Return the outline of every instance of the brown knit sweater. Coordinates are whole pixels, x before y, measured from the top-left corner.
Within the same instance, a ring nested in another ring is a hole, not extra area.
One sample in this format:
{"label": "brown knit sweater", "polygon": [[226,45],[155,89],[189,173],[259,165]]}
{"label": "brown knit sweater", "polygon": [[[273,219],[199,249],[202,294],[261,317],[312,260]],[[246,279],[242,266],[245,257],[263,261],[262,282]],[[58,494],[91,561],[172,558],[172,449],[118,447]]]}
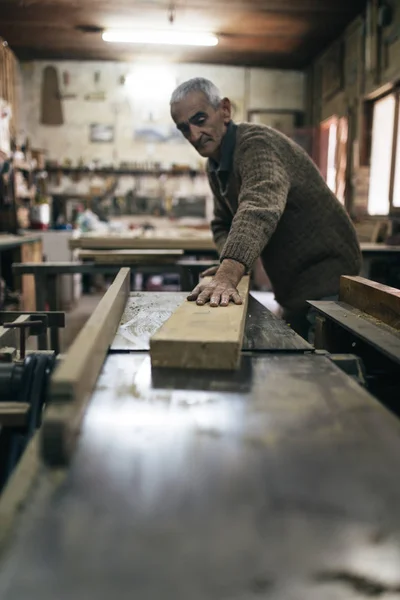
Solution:
{"label": "brown knit sweater", "polygon": [[355,230],[345,210],[326,184],[316,166],[302,148],[287,137],[272,128],[258,124],[243,123],[235,126],[232,165],[226,174],[214,170],[210,160],[207,167],[209,181],[214,197],[214,217],[211,226],[221,261],[228,258],[236,260],[250,269],[256,259],[260,256],[275,293],[277,302],[286,309],[295,311],[304,309],[307,301],[338,294],[340,275],[358,275],[361,265],[361,254]]}

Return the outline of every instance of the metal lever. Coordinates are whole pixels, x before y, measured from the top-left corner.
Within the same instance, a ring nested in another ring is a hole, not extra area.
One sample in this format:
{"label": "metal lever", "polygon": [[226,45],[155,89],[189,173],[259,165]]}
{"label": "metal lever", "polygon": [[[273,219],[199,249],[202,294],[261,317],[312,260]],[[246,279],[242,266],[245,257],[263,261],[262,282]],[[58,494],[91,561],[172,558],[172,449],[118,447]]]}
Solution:
{"label": "metal lever", "polygon": [[3,326],[4,328],[11,329],[15,328],[20,330],[20,358],[22,361],[25,357],[26,349],[26,329],[31,329],[30,333],[33,335],[38,335],[47,329],[45,320],[33,320],[31,321],[22,322],[20,323],[16,322],[12,322],[4,323]]}

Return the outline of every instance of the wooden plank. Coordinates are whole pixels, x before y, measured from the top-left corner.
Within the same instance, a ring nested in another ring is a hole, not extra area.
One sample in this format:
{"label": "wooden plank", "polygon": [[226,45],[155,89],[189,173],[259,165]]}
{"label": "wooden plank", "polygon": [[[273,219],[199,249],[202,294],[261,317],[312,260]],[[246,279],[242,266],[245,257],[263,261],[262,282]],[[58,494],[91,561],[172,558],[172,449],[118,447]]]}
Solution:
{"label": "wooden plank", "polygon": [[15,402],[0,402],[0,425],[6,427],[17,427],[22,426],[26,424],[27,417],[30,407],[29,403]]}
{"label": "wooden plank", "polygon": [[72,249],[82,248],[81,249],[162,249],[172,250],[170,249],[206,251],[216,250],[214,242],[211,236],[196,236],[195,234],[191,237],[181,237],[178,235],[175,237],[154,237],[115,236],[97,236],[83,235],[69,240],[69,247]]}
{"label": "wooden plank", "polygon": [[184,252],[180,249],[170,250],[164,249],[154,250],[122,249],[120,250],[80,250],[78,254],[79,260],[92,260],[97,264],[124,264],[128,265],[137,264],[156,264],[168,263],[175,264],[179,258],[183,256]]}
{"label": "wooden plank", "polygon": [[50,383],[49,405],[46,412],[42,428],[42,448],[43,458],[50,464],[55,465],[66,464],[71,456],[90,394],[96,382],[108,350],[113,340],[126,304],[129,293],[130,283],[130,272],[129,268],[122,268],[114,281],[77,337],[54,374]]}
{"label": "wooden plank", "polygon": [[360,277],[342,276],[340,282],[340,289],[339,296],[340,300],[380,320],[393,328],[400,330],[400,290]]}
{"label": "wooden plank", "polygon": [[152,365],[156,367],[171,367],[193,369],[237,369],[240,364],[240,359],[247,308],[249,285],[249,277],[244,277],[237,288],[243,300],[242,306],[231,303],[226,307],[211,308],[208,304],[199,307],[195,302],[185,301],[150,339],[150,350]]}

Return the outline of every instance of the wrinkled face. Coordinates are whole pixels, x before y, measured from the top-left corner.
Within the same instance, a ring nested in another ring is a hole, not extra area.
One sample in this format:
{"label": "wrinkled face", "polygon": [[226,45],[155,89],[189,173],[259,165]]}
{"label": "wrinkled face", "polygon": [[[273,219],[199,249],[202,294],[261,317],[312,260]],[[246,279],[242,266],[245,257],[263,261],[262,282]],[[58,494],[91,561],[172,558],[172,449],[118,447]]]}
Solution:
{"label": "wrinkled face", "polygon": [[220,152],[220,146],[228,124],[231,118],[231,107],[230,102],[226,97],[221,101],[220,106],[216,109],[209,104],[208,100],[202,92],[192,92],[182,99],[182,100],[171,105],[171,115],[178,128],[186,138],[203,157],[211,157],[218,161]]}

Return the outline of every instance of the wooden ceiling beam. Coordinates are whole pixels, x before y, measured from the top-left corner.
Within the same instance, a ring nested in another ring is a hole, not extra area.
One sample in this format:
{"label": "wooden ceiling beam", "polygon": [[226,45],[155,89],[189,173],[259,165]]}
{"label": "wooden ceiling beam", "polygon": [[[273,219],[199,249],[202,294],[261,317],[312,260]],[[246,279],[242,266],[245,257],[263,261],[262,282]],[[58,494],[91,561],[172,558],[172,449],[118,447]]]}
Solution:
{"label": "wooden ceiling beam", "polygon": [[[220,38],[220,45],[210,49],[165,49],[169,59],[178,56],[183,63],[193,61],[216,63],[223,61],[231,64],[259,66],[264,58],[266,64],[280,68],[282,64],[298,68],[300,64],[305,66],[343,31],[345,27],[365,6],[365,0],[176,0],[177,13],[176,28],[186,28],[194,24],[198,27],[213,30]],[[14,0],[1,0],[1,16],[0,33],[20,57],[38,58],[42,57],[90,60],[122,60],[144,53],[144,48],[127,45],[106,44],[102,41],[100,32],[86,33],[79,30],[79,26],[88,25],[102,28],[122,26],[148,26],[159,27],[167,24],[167,10],[171,0],[113,0],[24,0],[18,3]],[[156,47],[147,47],[150,55],[160,54],[160,49]],[[276,54],[275,66],[273,59]]]}

